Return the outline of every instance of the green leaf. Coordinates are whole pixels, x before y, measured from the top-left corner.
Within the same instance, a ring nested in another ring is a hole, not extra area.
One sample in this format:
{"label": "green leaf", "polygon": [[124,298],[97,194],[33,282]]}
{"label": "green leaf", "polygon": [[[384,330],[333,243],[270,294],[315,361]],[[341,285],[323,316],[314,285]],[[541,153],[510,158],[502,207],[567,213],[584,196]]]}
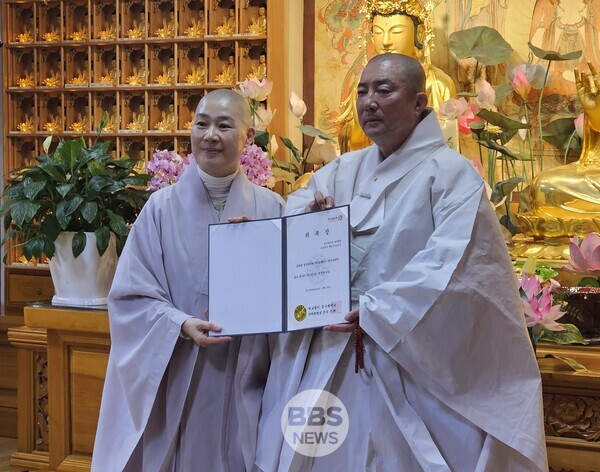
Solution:
{"label": "green leaf", "polygon": [[83,217],[88,223],[92,223],[98,212],[98,204],[95,202],[85,202],[81,207],[81,213]]}
{"label": "green leaf", "polygon": [[99,255],[102,256],[106,250],[108,246],[110,239],[111,231],[105,226],[101,226],[95,230],[96,241],[96,245]]}
{"label": "green leaf", "polygon": [[598,278],[591,277],[587,276],[582,278],[577,285],[577,286],[582,287],[588,286],[593,287],[600,287],[600,277]]}
{"label": "green leaf", "polygon": [[108,123],[109,119],[109,116],[107,111],[104,111],[102,118],[97,128],[97,132],[99,135],[103,132],[102,131]]}
{"label": "green leaf", "polygon": [[277,168],[284,169],[290,171],[294,171],[297,169],[295,165],[291,163],[284,161],[280,161],[276,159],[271,160],[272,164],[272,168]]}
{"label": "green leaf", "polygon": [[544,60],[555,61],[567,61],[577,59],[582,56],[582,51],[580,50],[575,51],[563,54],[561,54],[555,51],[542,49],[535,46],[530,42],[527,43],[529,47],[536,57]]}
{"label": "green leaf", "polygon": [[[59,224],[57,219],[55,215],[50,215],[45,217],[41,223],[41,231],[46,237],[46,243],[49,241],[53,243],[58,237],[62,229]],[[47,253],[48,257],[50,257]]]}
{"label": "green leaf", "polygon": [[44,253],[49,259],[53,257],[55,253],[55,245],[54,241],[52,241],[46,238],[44,242]]}
{"label": "green leaf", "polygon": [[31,252],[32,256],[39,259],[42,256],[44,248],[44,238],[40,236],[37,236],[33,238],[27,243]]}
{"label": "green leaf", "polygon": [[513,177],[496,183],[493,189],[490,199],[493,203],[499,203],[506,195],[506,197],[510,196],[515,188],[522,182],[524,182],[524,179],[520,177]]}
{"label": "green leaf", "polygon": [[85,232],[80,231],[73,236],[72,245],[72,252],[75,259],[82,253],[86,246],[87,238]]}
{"label": "green leaf", "polygon": [[13,229],[5,234],[1,242],[0,241],[0,246],[4,246],[3,245],[17,234],[17,230]]}
{"label": "green leaf", "polygon": [[254,142],[259,146],[264,149],[266,149],[270,141],[270,136],[268,132],[264,131],[256,131]]}
{"label": "green leaf", "polygon": [[122,181],[124,185],[136,186],[141,187],[145,187],[150,179],[150,175],[136,175],[123,179]]}
{"label": "green leaf", "polygon": [[23,182],[23,190],[24,194],[28,199],[33,201],[37,196],[41,190],[45,187],[46,183],[45,181],[35,181],[35,182],[30,179],[25,179]]}
{"label": "green leaf", "polygon": [[498,105],[503,102],[505,98],[513,92],[512,84],[507,83],[495,86],[497,85],[492,85],[496,95],[496,98],[494,104]]}
{"label": "green leaf", "polygon": [[531,123],[523,123],[520,121],[512,119],[502,114],[485,109],[481,109],[476,115],[493,125],[498,126],[504,130],[531,129]]}
{"label": "green leaf", "polygon": [[519,231],[517,225],[513,222],[513,218],[511,218],[512,214],[508,217],[505,213],[499,218],[499,223],[503,226],[510,232],[512,236],[515,236]]}
{"label": "green leaf", "polygon": [[283,181],[292,184],[295,182],[296,178],[296,174],[279,168],[272,168],[273,178],[274,176],[275,181]]}
{"label": "green leaf", "polygon": [[493,141],[485,140],[478,140],[478,143],[487,148],[497,151],[506,156],[512,159],[519,160],[526,160],[522,156],[518,156],[511,151],[507,148],[498,144]]}
{"label": "green leaf", "polygon": [[319,138],[333,142],[336,140],[330,135],[310,125],[302,125],[298,127],[302,133],[308,136],[315,137],[319,137]]}
{"label": "green leaf", "polygon": [[112,211],[107,209],[107,215],[109,219],[109,225],[112,231],[118,235],[126,236],[129,231],[127,227],[123,218]]}
{"label": "green leaf", "polygon": [[[575,130],[574,120],[571,118],[561,118],[550,122],[547,126],[543,128],[543,133],[542,135],[543,139],[558,149],[564,151],[571,136]],[[580,143],[579,139],[573,139],[571,142],[571,148],[576,149],[580,148]]]}
{"label": "green leaf", "polygon": [[71,215],[75,212],[84,200],[82,196],[77,195],[69,199],[58,202],[56,209],[56,217],[62,229],[65,230],[68,226],[71,219]]}
{"label": "green leaf", "polygon": [[449,48],[459,59],[474,58],[480,63],[486,65],[496,65],[502,63],[509,57],[512,52],[512,48],[508,42],[506,42],[499,32],[492,28],[485,26],[479,26],[473,28],[467,29],[450,34],[449,39]]}
{"label": "green leaf", "polygon": [[565,363],[570,367],[576,372],[581,373],[590,373],[592,372],[582,364],[574,360],[574,359],[562,356],[557,356],[553,354],[546,354],[543,358],[553,358],[561,361]]}
{"label": "green leaf", "polygon": [[553,331],[544,329],[541,339],[554,342],[560,344],[571,344],[575,343],[582,344],[588,344],[582,336],[578,328],[572,324],[566,323],[561,323],[561,327],[565,328],[565,331]]}
{"label": "green leaf", "polygon": [[302,157],[299,151],[294,145],[289,138],[284,137],[280,137],[281,140],[284,145],[290,150],[297,161],[297,162],[301,162],[302,161]]}
{"label": "green leaf", "polygon": [[72,174],[76,164],[77,160],[81,154],[83,146],[80,140],[68,140],[60,143],[55,152],[55,156],[58,155],[60,162],[68,166],[71,174]]}
{"label": "green leaf", "polygon": [[42,146],[44,151],[46,155],[48,154],[52,139],[52,135],[50,135],[43,141],[43,145]]}
{"label": "green leaf", "polygon": [[36,212],[40,209],[41,205],[37,203],[26,200],[18,200],[13,202],[11,213],[13,219],[18,228],[22,228],[24,224],[28,224],[35,218]]}
{"label": "green leaf", "polygon": [[65,198],[68,193],[75,187],[75,183],[68,183],[56,187],[57,192],[61,195],[61,197]]}

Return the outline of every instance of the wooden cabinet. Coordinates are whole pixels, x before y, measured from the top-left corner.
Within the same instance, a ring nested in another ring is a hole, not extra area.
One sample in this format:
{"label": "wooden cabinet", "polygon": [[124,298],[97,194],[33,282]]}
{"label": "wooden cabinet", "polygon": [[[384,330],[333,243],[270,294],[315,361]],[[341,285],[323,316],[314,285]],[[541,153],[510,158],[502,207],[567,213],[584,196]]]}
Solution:
{"label": "wooden cabinet", "polygon": [[43,469],[67,471],[89,470],[110,346],[107,312],[102,310],[72,309],[39,306],[25,308],[24,313],[26,327],[10,329],[9,339],[18,349],[19,374],[18,419],[18,451],[11,457],[11,465],[14,470],[38,470]]}
{"label": "wooden cabinet", "polygon": [[[10,170],[32,162],[43,153],[42,143],[48,135],[66,137],[81,136],[90,143],[96,138],[95,131],[104,113],[108,114],[109,122],[102,135],[110,142],[113,155],[140,158],[142,167],[156,149],[174,150],[183,155],[191,153],[190,134],[193,113],[200,98],[211,89],[229,88],[253,74],[265,75],[283,87],[283,2],[268,0],[43,0],[38,1],[2,0],[4,80],[4,170],[7,177]],[[30,262],[21,260],[18,246],[8,250],[7,266],[17,269],[28,268]],[[286,105],[282,93],[273,93],[270,107],[284,109]],[[280,134],[275,123],[271,131]],[[38,301],[34,295],[24,301]]]}

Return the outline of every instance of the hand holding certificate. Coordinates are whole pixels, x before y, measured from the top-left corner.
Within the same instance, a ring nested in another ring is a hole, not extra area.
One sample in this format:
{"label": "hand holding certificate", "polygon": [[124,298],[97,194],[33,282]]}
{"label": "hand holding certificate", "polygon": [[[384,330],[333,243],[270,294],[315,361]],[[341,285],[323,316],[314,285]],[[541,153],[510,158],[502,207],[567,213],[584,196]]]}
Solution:
{"label": "hand holding certificate", "polygon": [[229,224],[209,225],[209,306],[210,320],[223,328],[220,335],[235,335],[302,330],[345,322],[344,317],[350,310],[349,206],[342,206],[323,211],[272,219]]}

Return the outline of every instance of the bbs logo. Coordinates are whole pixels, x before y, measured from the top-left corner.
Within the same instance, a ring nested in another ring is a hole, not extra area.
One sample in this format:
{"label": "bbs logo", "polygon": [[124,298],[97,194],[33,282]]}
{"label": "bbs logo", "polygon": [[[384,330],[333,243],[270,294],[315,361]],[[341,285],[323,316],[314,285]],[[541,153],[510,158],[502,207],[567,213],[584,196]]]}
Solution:
{"label": "bbs logo", "polygon": [[349,427],[349,420],[346,408],[338,397],[324,390],[313,389],[301,392],[293,397],[287,404],[281,416],[281,426],[286,442],[297,452],[306,456],[319,457],[332,453],[342,444],[347,435]]}

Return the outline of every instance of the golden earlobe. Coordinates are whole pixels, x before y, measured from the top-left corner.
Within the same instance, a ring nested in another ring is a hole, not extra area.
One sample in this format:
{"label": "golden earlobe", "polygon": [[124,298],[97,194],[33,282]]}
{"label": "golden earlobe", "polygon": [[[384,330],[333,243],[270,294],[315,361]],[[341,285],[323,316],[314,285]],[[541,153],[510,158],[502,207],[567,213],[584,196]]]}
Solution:
{"label": "golden earlobe", "polygon": [[422,44],[424,42],[425,36],[425,29],[424,24],[422,24],[420,23],[417,27],[417,38],[418,42]]}

